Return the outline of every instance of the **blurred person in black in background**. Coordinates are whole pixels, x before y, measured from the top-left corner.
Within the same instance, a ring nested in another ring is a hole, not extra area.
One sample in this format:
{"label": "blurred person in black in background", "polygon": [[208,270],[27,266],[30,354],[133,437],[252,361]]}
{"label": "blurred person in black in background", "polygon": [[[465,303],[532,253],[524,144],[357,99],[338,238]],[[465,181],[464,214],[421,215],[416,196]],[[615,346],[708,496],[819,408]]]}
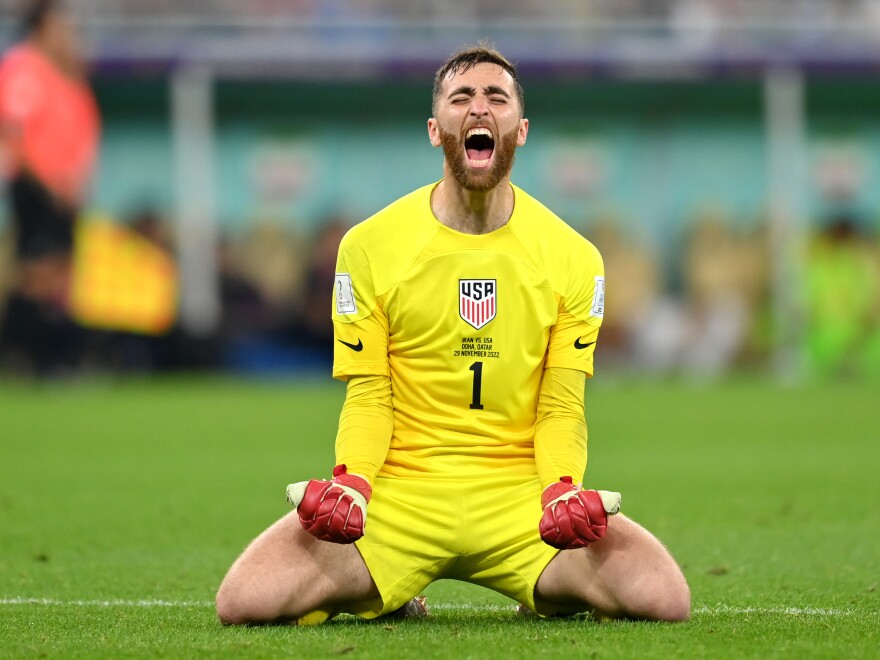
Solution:
{"label": "blurred person in black in background", "polygon": [[76,217],[83,203],[94,171],[98,148],[100,121],[97,105],[85,77],[85,67],[74,25],[64,6],[56,0],[39,0],[26,4],[22,15],[23,39],[6,52],[0,65],[0,158],[15,239],[15,262],[12,288],[0,329],[0,364],[48,375],[76,367],[82,347],[81,331],[70,318],[68,306]]}
{"label": "blurred person in black in background", "polygon": [[342,238],[349,226],[339,218],[329,218],[319,231],[311,243],[302,283],[302,294],[295,317],[282,332],[283,340],[301,350],[309,358],[304,360],[304,365],[325,368],[332,365],[333,357],[333,331],[332,322],[326,312],[326,301],[331,298],[335,283],[336,255]]}

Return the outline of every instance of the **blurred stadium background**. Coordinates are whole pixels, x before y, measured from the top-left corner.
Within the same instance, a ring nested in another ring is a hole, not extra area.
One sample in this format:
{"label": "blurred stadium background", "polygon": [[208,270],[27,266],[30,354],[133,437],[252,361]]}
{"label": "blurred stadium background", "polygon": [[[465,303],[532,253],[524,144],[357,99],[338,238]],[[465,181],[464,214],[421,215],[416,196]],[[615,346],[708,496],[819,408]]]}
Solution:
{"label": "blurred stadium background", "polygon": [[[329,312],[336,246],[345,230],[401,195],[441,176],[441,156],[424,139],[433,71],[451,50],[485,37],[492,40],[522,71],[531,133],[514,170],[514,180],[595,242],[606,258],[609,304],[597,363],[604,374],[684,375],[706,380],[743,369],[790,379],[832,376],[880,377],[880,0],[471,0],[69,0],[85,48],[103,125],[98,169],[82,222],[105,220],[138,233],[170,256],[176,270],[164,274],[174,295],[173,317],[165,327],[142,329],[119,319],[78,319],[90,335],[73,371],[216,369],[252,373],[295,374],[329,367],[332,345]],[[5,51],[17,38],[19,1],[0,0],[0,43]],[[8,208],[3,209],[0,281],[7,292],[14,278]],[[33,366],[7,352],[1,373],[27,373]]]}

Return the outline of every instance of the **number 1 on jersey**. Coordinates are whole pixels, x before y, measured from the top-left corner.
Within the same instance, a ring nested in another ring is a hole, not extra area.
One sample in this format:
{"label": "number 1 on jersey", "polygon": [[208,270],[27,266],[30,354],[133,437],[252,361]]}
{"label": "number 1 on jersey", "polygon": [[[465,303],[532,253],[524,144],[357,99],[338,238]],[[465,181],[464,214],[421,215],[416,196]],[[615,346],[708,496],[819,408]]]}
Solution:
{"label": "number 1 on jersey", "polygon": [[470,409],[484,409],[481,400],[482,371],[483,363],[478,361],[469,366],[469,370],[474,372],[473,382],[472,399],[470,405]]}

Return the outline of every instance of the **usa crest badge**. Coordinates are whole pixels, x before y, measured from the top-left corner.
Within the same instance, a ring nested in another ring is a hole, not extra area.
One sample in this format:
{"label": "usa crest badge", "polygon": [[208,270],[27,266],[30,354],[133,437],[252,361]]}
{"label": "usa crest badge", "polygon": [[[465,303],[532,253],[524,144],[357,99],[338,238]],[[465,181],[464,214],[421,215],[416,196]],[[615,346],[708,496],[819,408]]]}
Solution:
{"label": "usa crest badge", "polygon": [[496,301],[497,293],[496,279],[460,279],[459,284],[459,305],[460,317],[475,329],[479,330],[495,318],[497,309]]}

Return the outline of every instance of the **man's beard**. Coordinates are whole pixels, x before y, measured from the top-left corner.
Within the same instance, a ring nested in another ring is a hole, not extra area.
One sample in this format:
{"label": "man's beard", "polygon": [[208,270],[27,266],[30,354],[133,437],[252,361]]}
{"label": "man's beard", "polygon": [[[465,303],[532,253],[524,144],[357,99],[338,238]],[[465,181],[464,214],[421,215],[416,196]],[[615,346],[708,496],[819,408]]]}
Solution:
{"label": "man's beard", "polygon": [[467,165],[467,159],[463,143],[457,135],[446,131],[440,126],[439,131],[444,154],[453,177],[462,188],[477,192],[486,192],[496,187],[511,171],[514,161],[518,132],[516,128],[501,136],[495,143],[493,155],[494,161],[491,167],[485,170],[472,170]]}

